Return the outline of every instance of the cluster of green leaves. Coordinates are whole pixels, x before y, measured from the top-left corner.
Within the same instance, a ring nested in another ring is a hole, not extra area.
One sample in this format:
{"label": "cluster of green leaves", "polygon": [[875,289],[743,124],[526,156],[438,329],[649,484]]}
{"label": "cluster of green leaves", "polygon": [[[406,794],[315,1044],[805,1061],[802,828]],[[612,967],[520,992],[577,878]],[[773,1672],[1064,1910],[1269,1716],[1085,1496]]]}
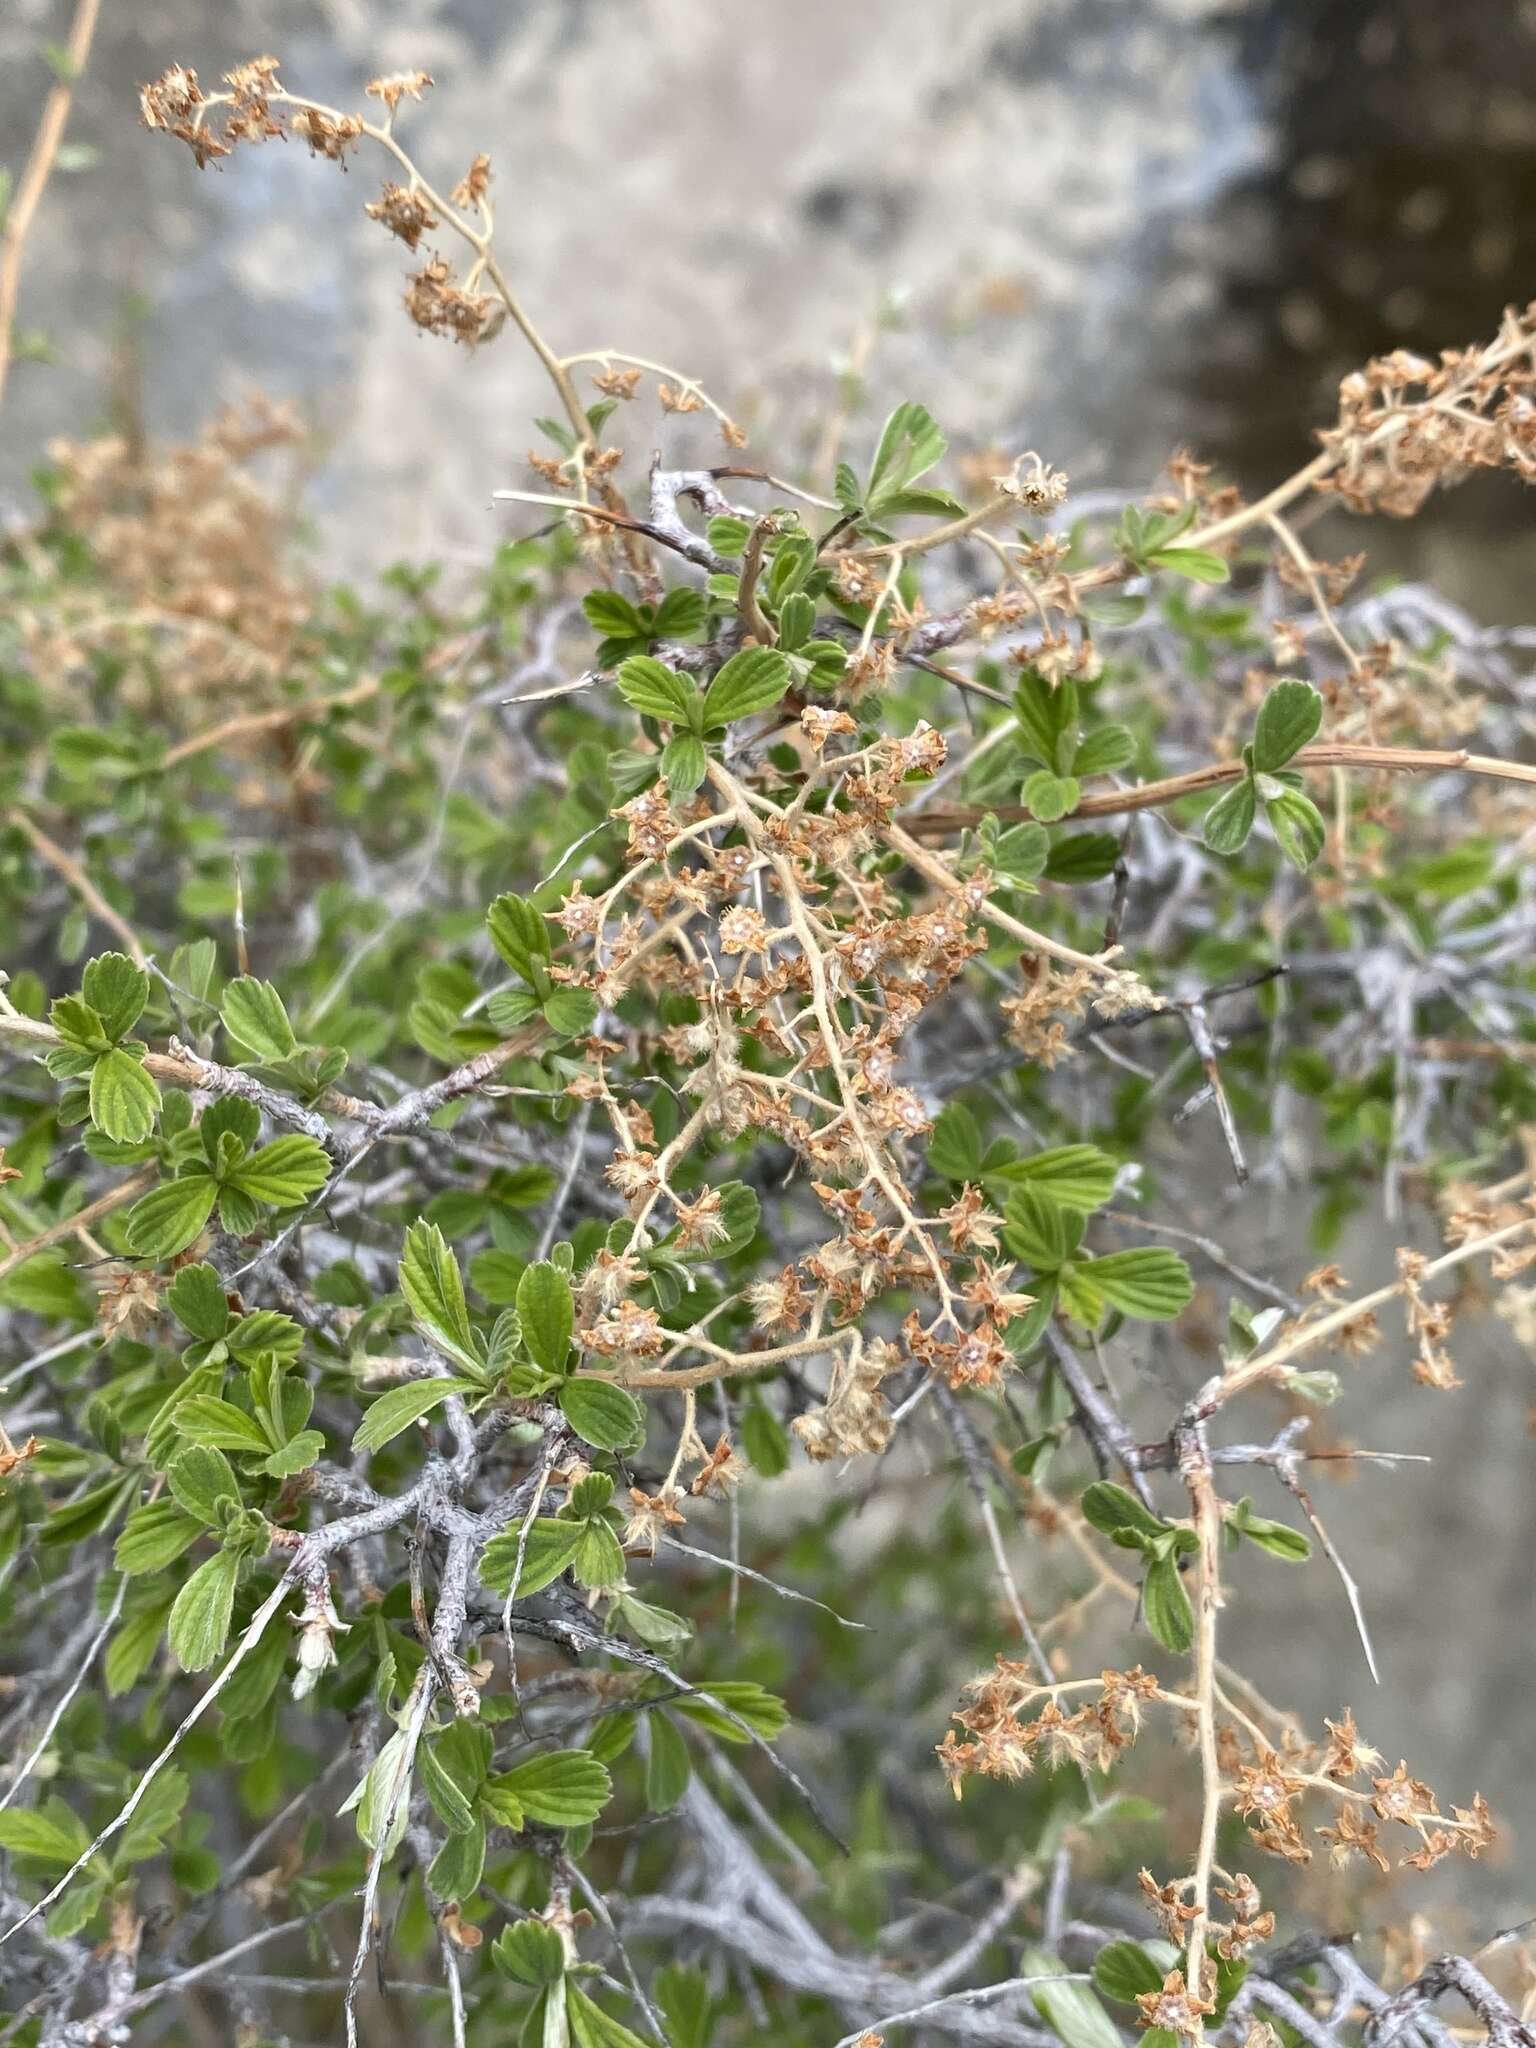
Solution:
{"label": "cluster of green leaves", "polygon": [[[1181,1560],[1198,1553],[1200,1539],[1191,1525],[1162,1519],[1125,1488],[1111,1481],[1098,1481],[1086,1488],[1080,1502],[1085,1519],[1120,1547],[1139,1552],[1147,1561],[1141,1596],[1142,1617],[1149,1631],[1166,1648],[1180,1655],[1191,1650],[1194,1633],[1193,1610],[1183,1582]],[[1258,1516],[1246,1497],[1225,1511],[1224,1528],[1229,1547],[1236,1548],[1244,1539],[1285,1562],[1304,1562],[1310,1554],[1309,1540],[1286,1525]]]}
{"label": "cluster of green leaves", "polygon": [[853,469],[845,463],[837,467],[834,489],[844,514],[867,526],[912,513],[951,519],[963,516],[965,508],[947,491],[918,482],[942,461],[948,449],[947,438],[924,406],[908,400],[889,413],[874,453],[868,475],[862,485]]}
{"label": "cluster of green leaves", "polygon": [[1287,678],[1268,691],[1259,712],[1253,740],[1243,748],[1243,777],[1212,804],[1204,821],[1206,845],[1223,854],[1238,853],[1248,841],[1261,802],[1271,829],[1287,859],[1304,871],[1323,849],[1327,831],[1319,810],[1302,789],[1300,775],[1284,766],[1315,736],[1322,718],[1322,697],[1310,683]]}
{"label": "cluster of green leaves", "polygon": [[936,1120],[929,1148],[929,1165],[952,1182],[977,1186],[1002,1204],[1006,1248],[1031,1268],[1035,1307],[1008,1327],[1008,1342],[1022,1357],[1037,1345],[1058,1308],[1074,1321],[1096,1332],[1109,1314],[1153,1321],[1170,1320],[1189,1302],[1194,1288],[1186,1261],[1162,1247],[1143,1247],[1086,1257],[1080,1250],[1088,1219],[1111,1199],[1118,1171],[1114,1158],[1093,1144],[1071,1144],[1024,1156],[1012,1139],[999,1138],[986,1145],[972,1113],[961,1103],[951,1103]]}
{"label": "cluster of green leaves", "polygon": [[[1131,2007],[1139,1997],[1158,1994],[1168,1973],[1182,1968],[1182,1955],[1171,1941],[1117,1939],[1105,1944],[1094,1957],[1091,1985],[1071,1978],[1057,1958],[1044,1949],[1030,1948],[1023,1957],[1023,1970],[1043,1979],[1031,1992],[1037,2010],[1066,2048],[1110,2048],[1122,2039],[1119,2029],[1096,1993],[1116,2004]],[[1206,1943],[1214,1980],[1213,2012],[1208,2024],[1219,2026],[1252,1966],[1242,1957],[1223,1956],[1215,1939]],[[1154,2048],[1178,2048],[1178,2037],[1167,2028],[1149,2027],[1136,2038]]]}
{"label": "cluster of green leaves", "polygon": [[161,1142],[157,1150],[162,1173],[160,1183],[137,1202],[129,1213],[127,1234],[130,1248],[141,1257],[164,1260],[185,1250],[198,1238],[216,1210],[221,1227],[235,1237],[252,1233],[271,1211],[284,1212],[307,1202],[326,1185],[332,1166],[327,1152],[315,1138],[294,1132],[260,1144],[261,1115],[255,1104],[239,1096],[225,1096],[207,1107],[194,1124],[190,1098],[178,1090],[166,1096],[161,1115]]}
{"label": "cluster of green leaves", "polygon": [[1024,759],[1040,764],[1022,785],[1021,800],[1042,824],[1053,823],[1075,810],[1081,798],[1081,782],[1087,777],[1121,771],[1133,761],[1137,744],[1128,726],[1106,722],[1083,734],[1078,686],[1070,676],[1053,686],[1032,669],[1020,681],[1014,705]]}
{"label": "cluster of green leaves", "polygon": [[1224,558],[1210,550],[1179,545],[1180,538],[1190,530],[1198,515],[1198,506],[1190,501],[1176,511],[1151,510],[1132,505],[1125,508],[1114,536],[1115,550],[1136,569],[1146,572],[1164,571],[1197,583],[1220,584],[1230,580],[1230,567]]}
{"label": "cluster of green leaves", "polygon": [[[207,1827],[207,1816],[184,1816],[190,1788],[187,1773],[174,1767],[162,1771],[143,1796],[125,1828],[87,1861],[79,1878],[48,1915],[48,1933],[59,1941],[85,1929],[117,1889],[130,1881],[137,1866],[170,1851],[170,1867],[177,1883],[189,1893],[205,1892],[216,1882],[220,1864],[212,1851],[201,1846]],[[49,1887],[84,1855],[94,1839],[83,1819],[63,1797],[53,1792],[33,1808],[10,1807],[0,1812],[0,1849],[15,1857],[18,1871],[30,1881]],[[106,1786],[128,1792],[133,1776],[119,1767],[105,1772]]]}
{"label": "cluster of green leaves", "polygon": [[617,674],[620,694],[643,718],[674,729],[661,755],[661,771],[673,795],[689,795],[704,782],[708,769],[707,745],[737,720],[772,708],[783,697],[792,679],[789,656],[779,649],[750,648],[729,657],[702,691],[682,674],[649,656],[632,656],[622,663]]}
{"label": "cluster of green leaves", "polygon": [[80,994],[56,998],[48,1015],[62,1042],[46,1056],[53,1077],[71,1084],[61,1101],[61,1116],[72,1122],[88,1115],[96,1129],[116,1144],[135,1145],[150,1137],[161,1105],[160,1089],[144,1066],[147,1045],[128,1036],[145,1009],[149,996],[149,975],[125,955],[116,952],[100,955],[86,965]]}
{"label": "cluster of green leaves", "polygon": [[539,1015],[553,1033],[566,1038],[589,1030],[597,1014],[597,1000],[585,989],[554,985],[551,976],[552,944],[546,920],[528,900],[507,891],[494,900],[487,914],[487,924],[495,949],[524,984],[520,989],[499,991],[491,996],[486,1009],[497,1031],[510,1032]]}

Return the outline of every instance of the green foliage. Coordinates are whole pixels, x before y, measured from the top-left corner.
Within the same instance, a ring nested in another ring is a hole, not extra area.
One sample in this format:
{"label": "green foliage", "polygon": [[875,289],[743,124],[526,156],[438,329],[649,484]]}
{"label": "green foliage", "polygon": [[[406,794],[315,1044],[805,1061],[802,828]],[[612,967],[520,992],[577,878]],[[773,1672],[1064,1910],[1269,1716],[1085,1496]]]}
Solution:
{"label": "green foliage", "polygon": [[1204,829],[1206,844],[1214,851],[1230,855],[1240,851],[1248,840],[1261,802],[1277,842],[1292,865],[1304,871],[1319,857],[1326,839],[1326,826],[1315,805],[1298,786],[1299,779],[1283,772],[1288,762],[1315,736],[1322,718],[1322,697],[1311,684],[1288,678],[1269,690],[1261,707],[1252,744],[1244,750],[1243,778],[1219,797],[1207,813]]}
{"label": "green foliage", "polygon": [[[235,686],[161,592],[129,591],[74,471],[46,475],[36,524],[0,546],[0,1306],[10,1435],[0,1436],[0,1599],[25,1760],[0,1812],[6,1904],[57,1945],[58,1980],[83,1999],[142,1922],[140,2009],[174,2033],[169,1986],[215,1953],[211,1914],[245,1843],[279,1822],[241,1913],[292,1919],[281,1969],[322,1970],[357,1913],[440,2032],[442,1957],[460,1974],[467,2042],[628,2048],[662,2030],[675,2048],[810,2047],[879,2012],[860,1970],[936,1900],[1066,1870],[1075,1914],[1134,1927],[1142,1865],[1184,1882],[1199,1787],[1142,1796],[1187,1756],[1167,1722],[1204,1682],[1225,1559],[1245,1598],[1311,1544],[1226,1482],[1244,1441],[1224,1410],[1252,1385],[1315,1404],[1353,1391],[1235,1277],[1260,1264],[1278,1301],[1390,1169],[1399,1201],[1508,1177],[1536,1113],[1519,818],[1490,810],[1470,835],[1442,783],[1386,811],[1346,778],[1325,826],[1304,779],[1340,756],[1359,707],[1309,681],[1273,681],[1233,775],[1231,718],[1282,627],[1256,577],[1258,531],[1184,471],[1186,496],[1055,527],[1059,478],[1022,460],[988,510],[944,489],[945,434],[915,401],[873,419],[852,390],[832,476],[746,462],[676,473],[594,458],[627,374],[603,357],[600,402],[559,394],[554,525],[466,574],[401,563],[375,592],[232,586],[219,633],[260,656]],[[1117,2048],[1177,1960],[1168,1943],[1084,1939],[1081,1968],[1028,1947],[1029,2005],[1062,2048]],[[1452,694],[1457,663],[1438,642],[1381,655],[1380,744],[1418,748],[1414,716]],[[1068,1659],[1086,1603],[1125,1671],[1037,1684],[1019,1610]],[[833,1996],[776,1970],[793,1912],[811,1916],[849,1984]],[[1285,1214],[1227,1247],[1252,1157]],[[495,270],[462,288],[413,279],[412,301],[469,322]],[[249,478],[199,511],[226,536],[257,516]],[[1220,2012],[1243,1980],[1210,1923]],[[1135,1673],[1140,1648],[1186,1657],[1175,1680]],[[1224,1736],[1216,1817],[1241,1823]],[[1477,1846],[1475,1810],[1446,1807],[1432,1822]],[[717,1885],[742,1929],[724,1946],[709,1913]],[[963,1799],[940,1823],[935,1751]],[[1376,1014],[1394,972],[1412,1022]],[[1522,743],[1516,711],[1495,701],[1498,744]],[[147,503],[131,465],[105,498]],[[42,2040],[93,2024],[51,2009]]]}

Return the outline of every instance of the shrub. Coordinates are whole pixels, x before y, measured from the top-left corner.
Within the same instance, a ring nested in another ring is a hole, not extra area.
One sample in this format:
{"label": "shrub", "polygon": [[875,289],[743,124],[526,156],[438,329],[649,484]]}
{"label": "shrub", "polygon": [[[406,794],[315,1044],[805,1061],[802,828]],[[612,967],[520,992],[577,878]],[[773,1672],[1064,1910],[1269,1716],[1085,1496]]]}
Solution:
{"label": "shrub", "polygon": [[[1350,378],[1315,459],[1254,504],[1183,456],[1150,500],[1072,522],[1065,476],[1028,454],[950,494],[944,434],[915,402],[803,487],[747,460],[738,427],[688,376],[614,353],[556,355],[496,258],[488,160],[442,197],[395,134],[424,74],[374,81],[368,119],[292,96],[263,58],[208,95],[179,68],[144,91],[144,116],[207,161],[295,132],[325,159],[392,159],[369,213],[415,253],[409,317],[471,347],[522,333],[557,394],[536,490],[501,494],[551,523],[496,552],[472,593],[400,568],[376,601],[309,588],[248,465],[290,429],[271,413],[226,417],[178,455],[102,442],[57,450],[36,523],[5,548],[1,1301],[9,1354],[0,1431],[0,1552],[7,1631],[0,1952],[18,2042],[176,2038],[185,1999],[254,2043],[297,2021],[354,2041],[377,1983],[418,1994],[423,2038],[607,2047],[952,2038],[1107,2048],[1128,2032],[1329,2043],[1377,2019],[1379,1961],[1329,1939],[1373,1872],[1479,1855],[1495,1824],[1470,1787],[1452,1804],[1371,1748],[1348,1709],[1310,1730],[1227,1669],[1219,1630],[1232,1552],[1274,1572],[1319,1553],[1360,1605],[1303,1481],[1316,1405],[1355,1392],[1332,1367],[1406,1328],[1426,1400],[1458,1384],[1446,1342],[1460,1282],[1532,1262],[1528,799],[1519,700],[1447,611],[1311,551],[1316,509],[1405,514],[1474,467],[1532,474],[1534,310],[1435,365],[1396,353]],[[1294,1297],[1208,1215],[1252,1179],[1292,1190],[1295,1256],[1362,1206],[1438,1219],[1445,1242],[1358,1294],[1325,1262]],[[649,391],[670,413],[714,413],[726,461],[635,475],[610,426]],[[1502,2041],[1529,2037],[1474,1965],[1449,1958],[1398,1992],[1394,2025],[1454,1986]],[[1186,1371],[1116,1397],[1152,1347]]]}

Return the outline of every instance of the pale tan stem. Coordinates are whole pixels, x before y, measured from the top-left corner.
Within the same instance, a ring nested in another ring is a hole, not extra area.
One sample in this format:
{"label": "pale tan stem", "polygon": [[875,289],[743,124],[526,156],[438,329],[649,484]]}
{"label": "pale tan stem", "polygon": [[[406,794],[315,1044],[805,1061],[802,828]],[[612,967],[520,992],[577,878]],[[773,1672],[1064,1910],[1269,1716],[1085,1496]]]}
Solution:
{"label": "pale tan stem", "polygon": [[64,54],[64,63],[45,101],[42,116],[29,158],[0,232],[0,403],[3,397],[13,351],[14,322],[24,246],[56,160],[76,87],[88,59],[99,12],[99,0],[79,0]]}
{"label": "pale tan stem", "polygon": [[[1536,766],[1469,752],[1465,749],[1426,749],[1324,741],[1301,749],[1288,765],[1303,771],[1344,767],[1370,772],[1421,774],[1448,771],[1536,786]],[[1162,806],[1239,779],[1246,772],[1241,761],[1211,763],[1198,769],[1125,790],[1113,790],[1085,796],[1069,816],[1071,820],[1118,815]],[[939,806],[925,811],[913,819],[912,830],[925,836],[947,836],[976,826],[989,814],[1004,823],[1028,820],[1034,814],[1022,803],[990,806]]]}
{"label": "pale tan stem", "polygon": [[[1118,971],[1111,963],[1117,948],[1101,956],[1089,956],[1027,926],[988,900],[983,900],[976,913],[1018,941],[1026,949],[1104,978]],[[931,854],[892,822],[883,827],[884,838],[920,873],[953,896],[965,897],[965,886],[944,863]]]}
{"label": "pale tan stem", "polygon": [[370,676],[347,690],[327,697],[318,697],[260,712],[230,718],[169,748],[160,765],[167,769],[197,755],[243,739],[281,730],[290,725],[322,718],[335,711],[352,708],[379,693],[380,681]]}
{"label": "pale tan stem", "polygon": [[102,1218],[132,1201],[151,1186],[157,1177],[154,1169],[146,1169],[130,1177],[71,1215],[50,1226],[0,1260],[0,1281],[37,1254],[88,1229]]}
{"label": "pale tan stem", "polygon": [[145,966],[148,956],[136,933],[126,920],[104,897],[81,864],[46,833],[18,806],[13,805],[5,812],[6,822],[23,833],[40,857],[59,874],[91,913],[111,930],[139,966]]}

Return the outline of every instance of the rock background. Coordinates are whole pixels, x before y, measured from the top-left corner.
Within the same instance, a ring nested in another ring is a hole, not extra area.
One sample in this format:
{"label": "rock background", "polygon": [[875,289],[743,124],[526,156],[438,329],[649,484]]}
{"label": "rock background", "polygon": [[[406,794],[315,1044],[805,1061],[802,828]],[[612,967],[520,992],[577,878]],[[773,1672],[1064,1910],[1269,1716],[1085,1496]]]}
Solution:
{"label": "rock background", "polygon": [[[53,184],[29,250],[20,322],[50,335],[58,361],[17,367],[0,430],[0,514],[25,506],[28,471],[53,433],[78,432],[129,390],[155,433],[187,435],[217,402],[253,387],[300,400],[321,437],[306,504],[326,539],[325,574],[367,574],[398,556],[480,557],[493,532],[489,493],[522,477],[528,415],[548,407],[537,369],[510,335],[472,358],[412,331],[399,307],[404,252],[362,216],[378,175],[365,157],[346,172],[275,143],[199,174],[184,151],[136,126],[135,88],[177,58],[212,80],[233,61],[271,49],[293,87],[350,106],[371,74],[422,65],[439,79],[427,106],[404,117],[429,173],[451,184],[478,147],[492,155],[502,244],[515,283],[560,349],[617,344],[700,375],[753,428],[753,447],[792,467],[836,396],[841,365],[868,349],[856,437],[897,397],[922,397],[965,446],[1035,446],[1082,483],[1139,488],[1179,439],[1211,447],[1248,482],[1293,466],[1339,372],[1375,348],[1457,343],[1489,330],[1503,302],[1536,292],[1536,7],[1308,0],[1229,8],[1192,0],[783,0],[770,11],[735,0],[236,0],[110,0],[69,136],[96,161]],[[1505,1326],[1488,1317],[1458,1351],[1469,1386],[1450,1398],[1415,1389],[1400,1349],[1356,1370],[1338,1425],[1373,1446],[1434,1451],[1435,1465],[1323,1489],[1325,1517],[1365,1585],[1386,1681],[1376,1700],[1328,1572],[1264,1572],[1264,1608],[1237,1598],[1228,1624],[1237,1661],[1314,1720],[1349,1699],[1373,1737],[1460,1800],[1478,1783],[1517,1825],[1498,1862],[1455,1874],[1474,1938],[1528,1909],[1536,1813],[1524,1704],[1532,1682],[1530,1358]],[[1498,481],[1451,499],[1406,533],[1372,536],[1373,551],[1498,620],[1534,617],[1527,504]],[[0,162],[21,163],[47,81],[35,48],[65,26],[53,0],[10,0],[0,21]],[[1211,1215],[1189,1220],[1246,1236],[1245,1255],[1292,1283],[1300,1276],[1284,1206],[1257,1190],[1234,1208],[1212,1161]],[[1390,1270],[1392,1237],[1366,1222],[1341,1257],[1361,1285]],[[692,423],[670,423],[669,448],[713,445]]]}

